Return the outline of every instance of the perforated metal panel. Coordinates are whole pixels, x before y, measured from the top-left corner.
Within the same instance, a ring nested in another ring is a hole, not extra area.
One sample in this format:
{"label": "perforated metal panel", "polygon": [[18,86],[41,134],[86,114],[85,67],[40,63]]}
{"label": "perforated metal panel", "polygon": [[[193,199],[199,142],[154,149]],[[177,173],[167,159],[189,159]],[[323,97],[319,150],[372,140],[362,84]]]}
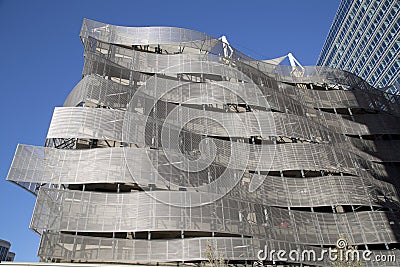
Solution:
{"label": "perforated metal panel", "polygon": [[[190,30],[166,27],[121,27],[85,20],[81,31],[85,60],[83,78],[70,93],[63,106],[55,109],[44,148],[19,144],[7,178],[38,195],[30,227],[43,236],[38,254],[43,261],[115,262],[126,263],[196,262],[207,260],[207,248],[211,247],[223,260],[235,263],[258,260],[257,253],[267,245],[271,249],[312,249],[318,252],[323,247],[335,247],[338,238],[345,237],[349,244],[372,249],[376,255],[396,255],[399,244],[399,153],[400,149],[399,99],[376,90],[358,77],[343,71],[322,67],[301,68],[274,65],[253,59],[233,48],[227,52],[227,45],[216,38]],[[324,260],[316,264],[331,266],[331,262]],[[287,260],[311,264],[316,262]],[[370,262],[364,262],[365,266],[375,266]]]}

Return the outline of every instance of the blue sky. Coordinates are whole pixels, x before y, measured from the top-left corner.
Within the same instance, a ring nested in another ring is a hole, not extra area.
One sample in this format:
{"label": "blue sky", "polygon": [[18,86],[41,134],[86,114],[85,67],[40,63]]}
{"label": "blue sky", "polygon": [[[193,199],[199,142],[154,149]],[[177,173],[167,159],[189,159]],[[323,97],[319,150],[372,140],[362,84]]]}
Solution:
{"label": "blue sky", "polygon": [[54,106],[61,106],[68,93],[80,79],[83,65],[83,50],[79,37],[80,26],[84,17],[116,25],[137,26],[174,26],[193,29],[215,36],[226,35],[231,44],[239,50],[259,59],[275,58],[292,52],[303,65],[315,65],[339,4],[339,0],[307,0],[222,1],[176,1],[170,0],[158,1],[154,0],[146,1],[105,1],[101,0],[93,1],[38,1],[0,0],[0,24],[3,25],[0,44],[0,69],[2,102],[1,109],[0,191],[0,239],[9,240],[12,244],[12,250],[16,252],[16,261],[38,261],[36,256],[40,238],[28,228],[35,202],[34,196],[21,188],[5,180],[17,143],[43,146]]}

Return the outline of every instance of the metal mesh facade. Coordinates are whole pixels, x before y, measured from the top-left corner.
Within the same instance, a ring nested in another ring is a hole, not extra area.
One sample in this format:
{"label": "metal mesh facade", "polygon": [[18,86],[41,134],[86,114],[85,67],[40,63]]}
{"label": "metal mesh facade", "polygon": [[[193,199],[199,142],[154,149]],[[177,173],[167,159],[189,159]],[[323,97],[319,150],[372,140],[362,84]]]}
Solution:
{"label": "metal mesh facade", "polygon": [[358,77],[350,73],[326,67],[308,67],[302,68],[272,65],[249,57],[216,38],[192,30],[164,27],[121,27],[84,19],[80,35],[84,48],[85,61],[82,79],[70,93],[63,106],[55,109],[44,148],[19,144],[7,178],[35,194],[37,199],[30,227],[42,236],[38,254],[42,261],[73,262],[163,263],[170,262],[196,262],[207,260],[206,249],[211,246],[224,260],[235,263],[257,262],[257,252],[267,246],[273,249],[313,249],[317,251],[336,244],[338,238],[345,237],[349,243],[382,255],[398,255],[400,235],[399,215],[400,98],[375,89]]}

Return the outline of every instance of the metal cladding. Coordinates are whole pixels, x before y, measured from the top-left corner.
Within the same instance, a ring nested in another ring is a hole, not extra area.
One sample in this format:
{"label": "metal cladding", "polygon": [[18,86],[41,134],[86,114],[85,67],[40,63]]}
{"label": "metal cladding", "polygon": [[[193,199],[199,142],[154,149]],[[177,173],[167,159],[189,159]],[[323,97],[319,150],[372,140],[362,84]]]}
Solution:
{"label": "metal cladding", "polygon": [[[325,67],[294,67],[273,65],[247,56],[218,39],[192,30],[166,27],[120,27],[84,19],[80,35],[83,43],[85,61],[82,79],[71,92],[63,106],[55,109],[44,148],[19,144],[7,178],[35,194],[37,199],[30,227],[42,237],[38,254],[42,261],[140,263],[193,262],[207,260],[207,248],[212,248],[218,256],[231,263],[242,263],[258,260],[258,252],[266,246],[273,250],[312,249],[318,252],[323,248],[335,247],[338,239],[346,239],[349,244],[384,255],[398,254],[400,236],[399,191],[400,127],[400,99],[375,89],[354,74]],[[288,259],[287,262],[316,263],[311,261]],[[330,264],[326,259],[315,265]]]}

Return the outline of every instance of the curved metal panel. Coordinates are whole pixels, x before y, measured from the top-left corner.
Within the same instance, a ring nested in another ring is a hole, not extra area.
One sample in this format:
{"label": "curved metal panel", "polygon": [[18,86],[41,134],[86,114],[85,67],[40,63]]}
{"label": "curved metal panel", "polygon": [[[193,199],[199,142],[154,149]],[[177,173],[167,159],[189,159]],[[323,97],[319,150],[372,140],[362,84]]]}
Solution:
{"label": "curved metal panel", "polygon": [[[270,237],[272,239],[313,245],[324,244],[334,245],[339,234],[345,234],[350,241],[356,244],[363,243],[373,244],[382,242],[380,236],[384,235],[387,242],[395,242],[397,235],[393,232],[390,224],[386,219],[386,212],[364,212],[344,214],[315,213],[298,211],[290,211],[285,209],[270,207],[225,197],[211,204],[198,207],[182,208],[163,203],[162,199],[174,199],[174,202],[192,202],[192,198],[207,198],[208,194],[192,192],[140,192],[128,194],[111,194],[88,192],[81,192],[52,189],[42,189],[39,194],[31,225],[34,229],[41,230],[79,232],[107,232],[182,231],[215,232],[249,236],[262,239]],[[42,219],[45,214],[49,214],[48,220],[43,223]],[[314,231],[317,224],[319,231]],[[241,207],[248,207],[244,211]]]}
{"label": "curved metal panel", "polygon": [[38,195],[31,227],[42,236],[39,254],[42,260],[63,261],[142,263],[201,261],[206,259],[205,250],[211,246],[229,262],[257,261],[257,251],[267,245],[274,249],[313,249],[320,252],[321,247],[334,247],[338,239],[344,236],[350,244],[372,249],[374,253],[386,255],[399,253],[382,249],[398,247],[400,238],[398,185],[399,133],[400,100],[375,89],[351,73],[324,67],[293,67],[272,65],[249,57],[219,39],[191,30],[167,27],[124,27],[84,20],[81,31],[85,62],[82,79],[67,97],[63,107],[55,109],[48,133],[45,147],[19,145],[7,178]]}
{"label": "curved metal panel", "polygon": [[[131,164],[142,167],[132,172],[127,168],[123,151],[119,148],[80,150],[62,150],[49,148],[26,146],[19,145],[14,160],[7,178],[8,180],[29,183],[52,184],[79,184],[102,183],[138,183],[143,185],[154,184],[160,188],[165,188],[164,179],[157,180],[154,173],[158,170],[162,176],[171,178],[175,173],[168,165],[166,161],[159,161],[159,166],[155,167],[156,162],[151,162],[146,155],[150,150],[138,148],[132,150]],[[395,189],[389,184],[371,179],[348,176],[328,176],[316,178],[299,179],[293,178],[262,176],[261,179],[265,179],[263,184],[249,200],[276,206],[313,206],[335,204],[364,205],[383,205],[379,197],[395,197]],[[240,193],[237,197],[241,198],[246,197],[246,187],[238,186],[231,194]],[[195,179],[205,179],[204,173]],[[76,165],[77,160],[82,160],[82,164]],[[194,176],[191,182],[195,182]]]}

